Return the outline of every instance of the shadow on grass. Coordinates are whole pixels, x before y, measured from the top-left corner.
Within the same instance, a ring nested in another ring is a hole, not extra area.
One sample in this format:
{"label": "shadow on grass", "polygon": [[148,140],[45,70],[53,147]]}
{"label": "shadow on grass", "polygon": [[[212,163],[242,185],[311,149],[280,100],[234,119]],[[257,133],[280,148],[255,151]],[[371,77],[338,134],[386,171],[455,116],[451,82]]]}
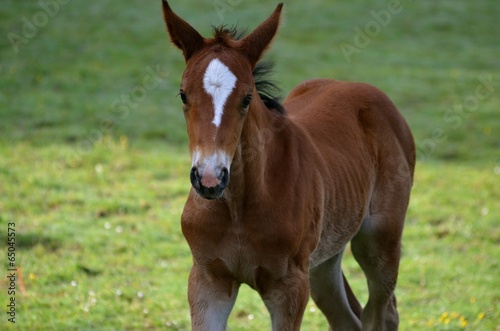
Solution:
{"label": "shadow on grass", "polygon": [[62,245],[60,240],[47,236],[42,235],[38,233],[30,232],[26,233],[22,233],[18,232],[20,233],[16,233],[16,248],[22,250],[27,250],[32,249],[35,245],[40,245],[44,247],[46,251],[53,252],[57,251]]}

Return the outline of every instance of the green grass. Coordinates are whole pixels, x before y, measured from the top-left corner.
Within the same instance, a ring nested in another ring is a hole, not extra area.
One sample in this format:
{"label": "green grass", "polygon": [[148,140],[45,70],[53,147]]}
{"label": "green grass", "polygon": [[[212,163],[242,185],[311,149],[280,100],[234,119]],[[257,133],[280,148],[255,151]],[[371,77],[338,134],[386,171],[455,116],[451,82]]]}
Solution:
{"label": "green grass", "polygon": [[[18,282],[16,326],[9,323],[3,310],[0,328],[27,330],[186,330],[190,329],[186,292],[191,256],[180,230],[180,214],[190,186],[188,176],[190,162],[180,101],[176,96],[184,64],[181,53],[168,43],[158,1],[105,1],[82,3],[69,0],[15,52],[7,37],[10,32],[23,36],[26,20],[31,21],[42,10],[37,2],[3,1],[0,7],[0,192],[0,234],[5,244],[8,222],[16,223],[16,265],[22,269],[23,290]],[[347,63],[338,44],[354,42],[356,26],[362,30],[374,19],[370,12],[388,9],[387,1],[358,4],[347,1],[331,2],[317,0],[305,2],[292,1],[285,3],[285,20],[270,53],[277,61],[276,77],[286,91],[306,78],[323,77],[369,82],[381,88],[396,102],[412,128],[419,151],[416,179],[406,225],[398,289],[401,330],[500,330],[500,283],[498,258],[500,254],[500,120],[500,48],[497,25],[500,3],[495,1],[401,1],[401,10]],[[229,330],[269,330],[269,317],[257,294],[243,286],[230,319]],[[227,1],[236,5],[222,14],[222,22],[252,28],[270,14],[276,4],[263,1]],[[206,36],[212,24],[222,23],[212,1],[173,1],[172,7]],[[362,301],[366,299],[365,280],[348,251],[343,268]],[[326,321],[310,301],[304,320],[303,330],[327,330]],[[7,246],[1,245],[0,304],[7,308]],[[492,77],[489,93],[480,99],[475,95],[483,77]]]}

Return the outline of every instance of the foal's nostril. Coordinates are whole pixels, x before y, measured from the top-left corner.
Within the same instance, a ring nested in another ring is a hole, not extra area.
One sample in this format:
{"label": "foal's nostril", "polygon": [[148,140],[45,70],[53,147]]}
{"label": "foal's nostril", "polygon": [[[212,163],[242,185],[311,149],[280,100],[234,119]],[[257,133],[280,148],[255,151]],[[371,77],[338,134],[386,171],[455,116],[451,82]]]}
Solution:
{"label": "foal's nostril", "polygon": [[199,190],[200,188],[200,176],[197,167],[192,167],[190,175],[190,178],[192,185],[194,188]]}
{"label": "foal's nostril", "polygon": [[220,181],[221,179],[220,187],[223,189],[227,187],[229,180],[229,172],[227,168],[225,167],[223,167],[221,171],[221,176]]}

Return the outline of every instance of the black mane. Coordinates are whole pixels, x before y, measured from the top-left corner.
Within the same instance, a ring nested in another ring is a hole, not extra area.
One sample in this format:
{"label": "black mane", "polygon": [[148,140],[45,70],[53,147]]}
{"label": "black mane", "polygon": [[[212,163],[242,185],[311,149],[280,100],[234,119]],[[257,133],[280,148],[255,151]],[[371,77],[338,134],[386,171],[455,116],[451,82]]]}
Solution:
{"label": "black mane", "polygon": [[[252,73],[257,92],[267,108],[272,111],[280,115],[285,115],[285,108],[280,103],[282,91],[277,82],[269,78],[272,73],[273,73],[275,64],[274,61],[268,60],[264,60],[257,63]],[[238,30],[235,26],[229,27],[225,25],[215,26],[213,28],[214,39],[220,43],[225,43],[226,39],[241,40],[245,35],[245,30]]]}
{"label": "black mane", "polygon": [[258,93],[264,103],[268,109],[277,113],[281,115],[285,115],[285,110],[280,102],[281,98],[281,89],[276,81],[269,79],[269,76],[273,71],[275,64],[273,61],[268,60],[264,60],[257,63],[252,73],[254,78],[254,82]]}
{"label": "black mane", "polygon": [[219,41],[229,37],[230,39],[235,40],[240,40],[245,36],[246,32],[246,30],[240,30],[235,26],[219,25],[221,26],[212,26],[213,34],[214,34],[214,38]]}

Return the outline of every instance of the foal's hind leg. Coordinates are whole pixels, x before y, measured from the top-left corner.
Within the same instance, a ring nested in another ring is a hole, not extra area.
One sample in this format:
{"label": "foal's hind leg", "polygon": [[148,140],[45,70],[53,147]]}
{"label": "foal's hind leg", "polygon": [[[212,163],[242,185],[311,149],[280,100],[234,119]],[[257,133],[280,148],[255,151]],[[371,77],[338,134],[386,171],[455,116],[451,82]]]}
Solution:
{"label": "foal's hind leg", "polygon": [[353,254],[363,270],[367,278],[369,293],[369,300],[362,313],[362,331],[392,331],[398,329],[399,320],[396,305],[396,298],[394,292],[397,280],[401,249],[401,239],[409,194],[404,184],[396,189],[389,189],[384,192],[376,192],[372,198],[370,209],[370,214],[365,219],[358,233],[351,241],[351,246]]}
{"label": "foal's hind leg", "polygon": [[324,262],[310,271],[310,283],[311,295],[316,304],[327,318],[331,330],[336,331],[342,331],[361,330],[361,324],[359,318],[355,315],[359,314],[360,307],[344,277],[341,268],[342,252]]}

